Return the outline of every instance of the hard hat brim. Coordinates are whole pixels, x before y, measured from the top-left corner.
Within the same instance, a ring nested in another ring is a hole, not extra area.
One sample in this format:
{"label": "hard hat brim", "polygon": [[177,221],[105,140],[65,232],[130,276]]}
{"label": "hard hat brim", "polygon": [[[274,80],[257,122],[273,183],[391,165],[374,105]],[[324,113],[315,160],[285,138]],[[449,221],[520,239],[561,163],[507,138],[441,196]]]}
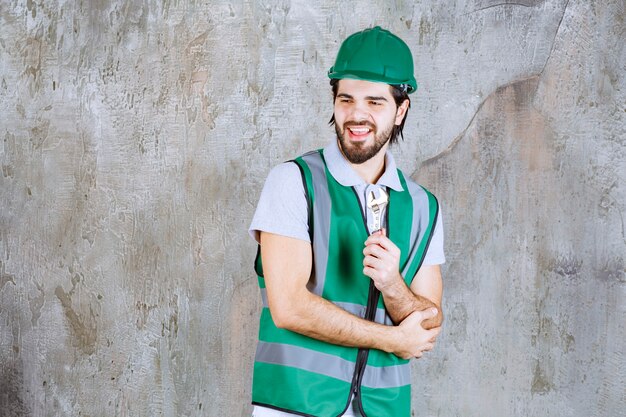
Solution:
{"label": "hard hat brim", "polygon": [[408,85],[407,93],[410,94],[416,91],[418,86],[417,82],[415,80],[393,79],[387,78],[383,82],[380,75],[362,71],[352,71],[348,72],[342,71],[334,71],[334,68],[330,68],[328,72],[328,77],[331,79],[353,79],[373,82],[382,83],[390,85]]}

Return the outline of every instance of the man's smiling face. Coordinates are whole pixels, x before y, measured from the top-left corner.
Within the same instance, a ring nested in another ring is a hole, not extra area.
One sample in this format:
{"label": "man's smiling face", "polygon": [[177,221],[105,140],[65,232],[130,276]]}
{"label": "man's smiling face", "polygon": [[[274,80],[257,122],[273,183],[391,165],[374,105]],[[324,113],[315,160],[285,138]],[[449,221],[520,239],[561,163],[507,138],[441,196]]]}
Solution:
{"label": "man's smiling face", "polygon": [[393,127],[401,123],[407,108],[403,106],[397,107],[388,84],[350,79],[340,79],[338,85],[338,89],[334,104],[334,111],[335,127],[341,150],[348,161],[354,164],[360,164],[372,158],[382,150],[386,150]]}

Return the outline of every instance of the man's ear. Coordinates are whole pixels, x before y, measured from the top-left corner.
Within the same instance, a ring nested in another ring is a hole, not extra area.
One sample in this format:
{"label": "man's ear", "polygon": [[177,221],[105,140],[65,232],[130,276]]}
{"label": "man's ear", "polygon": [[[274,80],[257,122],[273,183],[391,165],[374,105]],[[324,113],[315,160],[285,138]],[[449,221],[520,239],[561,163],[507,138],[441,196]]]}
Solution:
{"label": "man's ear", "polygon": [[409,99],[405,99],[399,107],[397,108],[395,120],[395,125],[400,125],[404,119],[405,116],[409,107],[410,101]]}

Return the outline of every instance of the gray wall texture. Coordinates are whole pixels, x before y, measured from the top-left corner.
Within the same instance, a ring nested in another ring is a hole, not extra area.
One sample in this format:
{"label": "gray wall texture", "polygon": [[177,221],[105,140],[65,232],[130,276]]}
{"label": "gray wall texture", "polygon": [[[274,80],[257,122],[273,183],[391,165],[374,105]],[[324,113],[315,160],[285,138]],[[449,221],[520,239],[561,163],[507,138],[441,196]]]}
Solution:
{"label": "gray wall texture", "polygon": [[412,46],[420,88],[414,96],[403,142],[394,150],[402,168],[440,197],[444,209],[446,248],[444,309],[447,319],[436,350],[414,364],[414,416],[488,416],[626,416],[625,160],[625,3],[621,0],[459,0],[452,2],[289,0],[243,1],[0,0],[0,416],[249,416],[250,377],[261,301],[251,266],[256,248],[246,231],[265,177],[271,166],[331,141],[331,94],[325,75],[342,40],[352,32],[378,24],[395,31]]}

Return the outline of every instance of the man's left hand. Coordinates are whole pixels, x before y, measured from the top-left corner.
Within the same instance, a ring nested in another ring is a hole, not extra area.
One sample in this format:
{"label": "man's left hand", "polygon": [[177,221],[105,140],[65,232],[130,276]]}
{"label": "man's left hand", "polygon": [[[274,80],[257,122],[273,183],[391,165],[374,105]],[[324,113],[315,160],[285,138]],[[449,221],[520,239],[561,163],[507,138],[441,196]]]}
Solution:
{"label": "man's left hand", "polygon": [[391,240],[386,237],[385,229],[382,229],[369,236],[365,243],[365,247],[363,251],[364,257],[363,264],[364,266],[363,273],[374,281],[375,286],[382,292],[393,286],[404,282],[399,272],[399,268],[400,250]]}

